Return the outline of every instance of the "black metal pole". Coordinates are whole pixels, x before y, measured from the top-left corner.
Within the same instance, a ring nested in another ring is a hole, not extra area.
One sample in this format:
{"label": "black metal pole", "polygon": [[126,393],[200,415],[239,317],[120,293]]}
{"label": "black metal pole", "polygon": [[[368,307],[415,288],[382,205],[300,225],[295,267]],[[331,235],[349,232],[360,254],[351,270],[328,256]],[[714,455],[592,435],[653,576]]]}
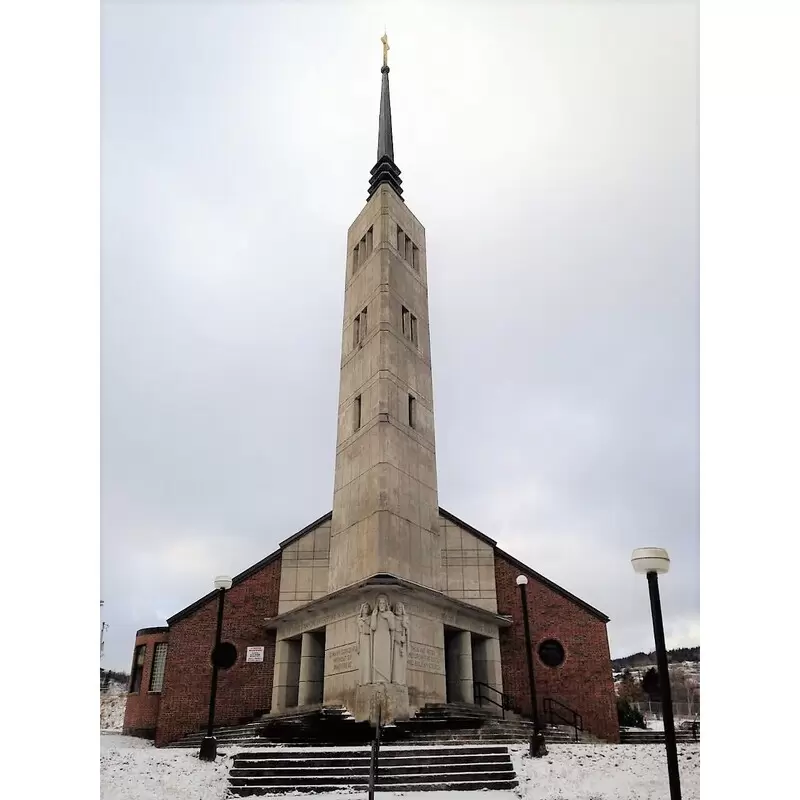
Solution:
{"label": "black metal pole", "polygon": [[658,576],[656,572],[648,572],[647,575],[656,649],[665,736],[670,792],[670,800],[681,800],[680,779],[669,674],[658,581]]}
{"label": "black metal pole", "polygon": [[544,746],[544,737],[541,732],[536,695],[529,619],[527,599],[526,584],[522,583],[520,589],[525,633],[526,651],[530,692],[532,720],[534,728],[531,742],[530,755],[536,757],[546,754],[546,750]]}
{"label": "black metal pole", "polygon": [[[199,757],[204,760],[213,761],[216,757],[216,740],[213,736],[216,697],[219,667],[213,662],[212,669],[212,676],[207,731],[206,737],[202,740]],[[219,591],[219,598],[214,648],[212,655],[217,649],[221,641],[225,591],[222,587]]]}

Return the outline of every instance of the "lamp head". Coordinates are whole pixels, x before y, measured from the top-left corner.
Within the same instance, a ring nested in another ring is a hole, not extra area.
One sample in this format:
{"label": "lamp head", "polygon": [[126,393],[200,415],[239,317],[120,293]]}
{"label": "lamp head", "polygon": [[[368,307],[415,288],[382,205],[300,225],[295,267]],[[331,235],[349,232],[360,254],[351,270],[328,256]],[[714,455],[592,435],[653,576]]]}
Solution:
{"label": "lamp head", "polygon": [[527,576],[523,575],[519,575],[516,579],[516,584],[519,586],[524,586],[528,584],[528,580]]}
{"label": "lamp head", "polygon": [[214,585],[216,589],[223,589],[227,590],[231,588],[232,584],[232,578],[225,575],[221,575],[214,578]]}
{"label": "lamp head", "polygon": [[631,558],[631,562],[634,569],[638,574],[647,574],[651,572],[662,574],[668,572],[670,564],[670,560],[666,550],[661,548],[638,548],[633,551]]}

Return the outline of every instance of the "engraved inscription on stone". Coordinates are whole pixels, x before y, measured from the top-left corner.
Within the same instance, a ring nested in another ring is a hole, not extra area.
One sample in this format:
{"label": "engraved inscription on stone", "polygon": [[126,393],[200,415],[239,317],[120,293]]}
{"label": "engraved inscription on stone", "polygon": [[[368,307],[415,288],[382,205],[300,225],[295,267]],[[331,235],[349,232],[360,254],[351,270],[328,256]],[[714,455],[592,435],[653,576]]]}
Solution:
{"label": "engraved inscription on stone", "polygon": [[291,622],[280,628],[278,634],[279,639],[289,638],[312,629],[321,628],[338,621],[347,617],[352,616],[353,612],[348,608],[343,608],[337,611],[329,613],[320,617],[314,617],[307,620]]}
{"label": "engraved inscription on stone", "polygon": [[411,643],[410,647],[408,663],[409,668],[413,669],[441,674],[443,672],[441,652],[435,647],[418,643]]}
{"label": "engraved inscription on stone", "polygon": [[353,644],[336,648],[327,653],[328,662],[328,666],[326,670],[327,674],[335,674],[354,670],[356,666],[354,661],[357,650],[357,645]]}
{"label": "engraved inscription on stone", "polygon": [[497,628],[484,623],[453,611],[424,606],[413,602],[407,602],[406,611],[422,617],[436,621],[440,621],[453,627],[492,637],[497,637]]}

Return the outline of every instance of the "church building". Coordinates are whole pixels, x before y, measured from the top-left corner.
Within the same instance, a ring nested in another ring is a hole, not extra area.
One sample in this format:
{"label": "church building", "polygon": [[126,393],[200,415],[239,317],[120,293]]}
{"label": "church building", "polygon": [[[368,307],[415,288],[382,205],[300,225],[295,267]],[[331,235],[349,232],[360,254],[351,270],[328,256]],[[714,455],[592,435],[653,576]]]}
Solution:
{"label": "church building", "polygon": [[[403,199],[401,174],[394,160],[388,67],[384,42],[377,157],[370,174],[367,202],[348,230],[333,510],[282,541],[277,550],[234,577],[224,597],[222,640],[234,644],[237,656],[232,668],[219,670],[215,720],[218,727],[303,709],[343,707],[358,721],[374,721],[379,708],[383,722],[408,720],[429,703],[477,704],[500,712],[503,705],[531,715],[525,633],[518,575],[526,576],[537,705],[553,701],[580,714],[586,731],[613,743],[619,736],[605,614],[499,548],[495,540],[439,506],[428,310],[428,270],[425,229]],[[215,590],[169,618],[165,626],[138,630],[123,732],[153,738],[159,746],[204,729],[208,714],[219,591]]]}

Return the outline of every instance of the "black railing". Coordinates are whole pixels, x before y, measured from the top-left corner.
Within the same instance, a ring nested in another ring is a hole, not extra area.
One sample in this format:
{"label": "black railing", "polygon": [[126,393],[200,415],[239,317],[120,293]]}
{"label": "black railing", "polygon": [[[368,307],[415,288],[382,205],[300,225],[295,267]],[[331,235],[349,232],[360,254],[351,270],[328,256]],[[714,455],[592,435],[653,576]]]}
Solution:
{"label": "black railing", "polygon": [[575,740],[577,743],[580,739],[579,732],[583,732],[583,724],[581,715],[578,712],[553,698],[543,698],[542,706],[544,714],[551,725],[564,724],[574,728],[575,732]]}
{"label": "black railing", "polygon": [[[484,701],[501,708],[503,720],[505,718],[505,712],[513,708],[512,699],[494,687],[482,682],[474,682],[474,701],[476,705],[483,706]],[[488,693],[490,691],[494,696]],[[484,693],[486,689],[487,693]]]}
{"label": "black railing", "polygon": [[381,707],[379,706],[374,740],[372,743],[368,791],[368,800],[374,800],[375,789],[378,778],[379,758],[381,734]]}

